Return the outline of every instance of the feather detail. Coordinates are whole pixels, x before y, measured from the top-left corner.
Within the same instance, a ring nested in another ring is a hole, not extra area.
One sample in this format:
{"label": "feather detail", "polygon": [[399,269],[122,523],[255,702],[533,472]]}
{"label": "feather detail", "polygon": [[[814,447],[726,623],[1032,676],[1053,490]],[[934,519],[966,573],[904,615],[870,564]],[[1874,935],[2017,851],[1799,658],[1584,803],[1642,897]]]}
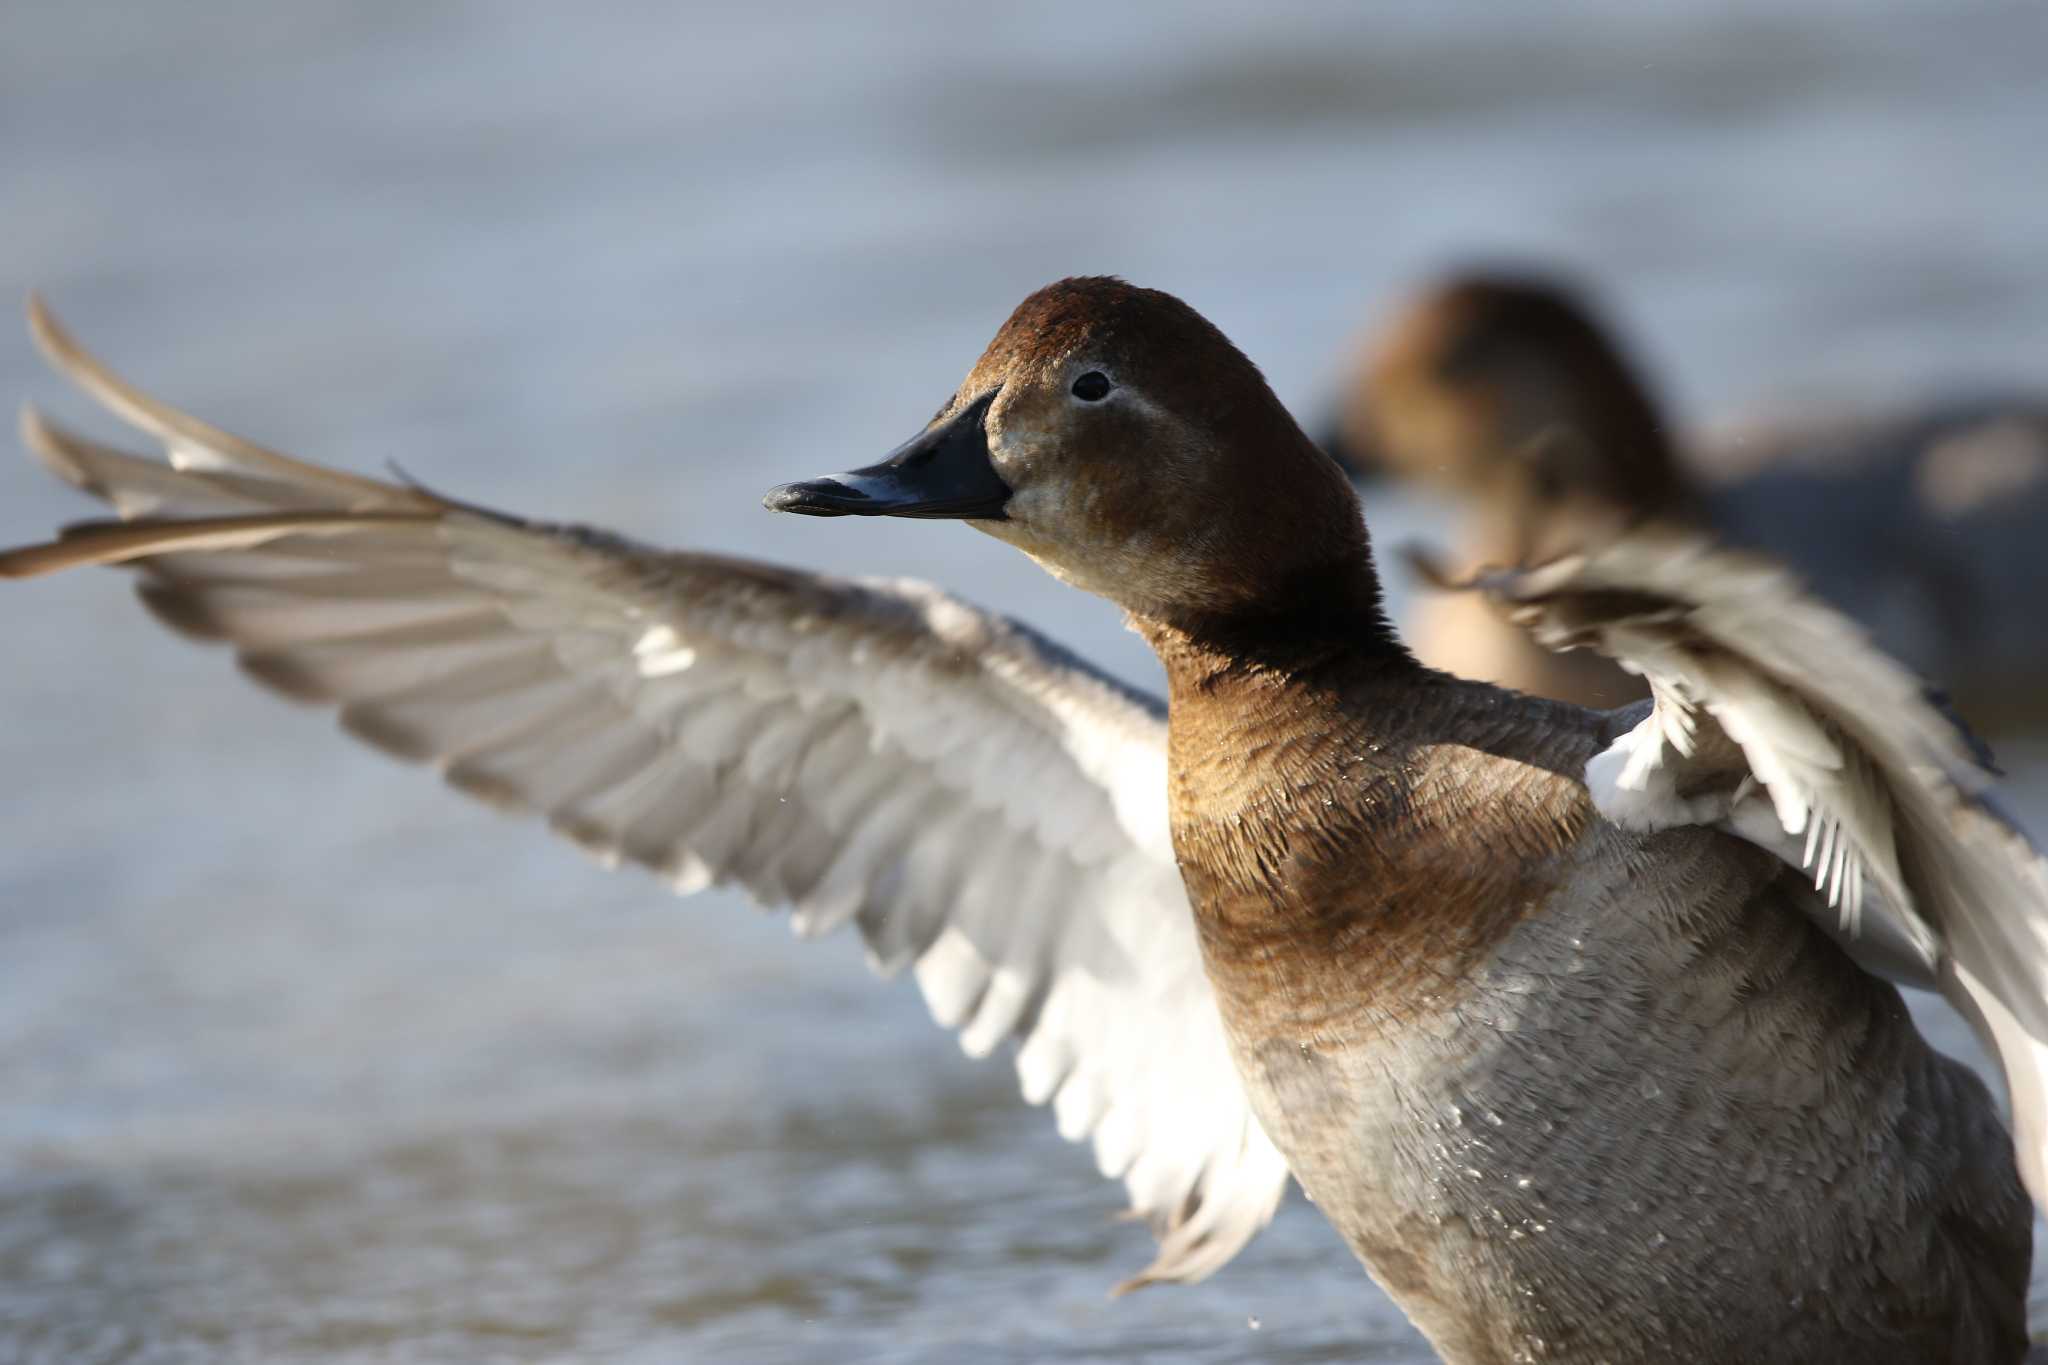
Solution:
{"label": "feather detail", "polygon": [[1762,558],[1718,548],[1694,534],[1644,527],[1594,550],[1527,569],[1483,573],[1471,583],[1541,642],[1556,649],[1592,647],[1649,680],[1654,700],[1648,714],[1587,764],[1586,782],[1596,805],[1614,823],[1642,831],[1692,823],[1719,827],[1770,850],[1812,876],[1816,917],[1869,969],[1911,984],[1937,987],[1975,1026],[2007,1076],[2021,1171],[2038,1205],[2048,1210],[2048,881],[2048,864],[1988,799],[1995,772],[1983,747],[1920,680],[1871,645],[1856,624],[1806,593],[1788,573]]}

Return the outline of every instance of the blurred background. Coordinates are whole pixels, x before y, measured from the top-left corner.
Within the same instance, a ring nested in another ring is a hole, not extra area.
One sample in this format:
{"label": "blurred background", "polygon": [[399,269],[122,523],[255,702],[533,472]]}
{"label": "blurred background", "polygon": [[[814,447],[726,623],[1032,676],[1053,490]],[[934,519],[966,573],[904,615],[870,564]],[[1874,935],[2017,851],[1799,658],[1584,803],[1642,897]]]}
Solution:
{"label": "blurred background", "polygon": [[[2047,8],[2020,0],[1488,5],[1032,5],[975,15],[938,2],[877,5],[95,4],[13,4],[0,20],[0,299],[40,287],[84,340],[145,387],[239,432],[369,472],[392,460],[449,493],[668,541],[847,572],[919,574],[1034,622],[1144,685],[1154,666],[1106,606],[1059,587],[1007,548],[951,527],[826,524],[759,511],[766,485],[875,457],[919,427],[1023,293],[1063,274],[1111,272],[1183,295],[1236,339],[1305,418],[1326,407],[1354,338],[1415,281],[1473,257],[1552,261],[1599,285],[1684,422],[1704,424],[1761,404],[1894,402],[1955,386],[2048,384]],[[1105,1297],[1151,1254],[1144,1229],[1112,1222],[1121,1194],[1016,1098],[1008,1065],[967,1063],[905,984],[872,981],[850,939],[808,945],[724,892],[677,902],[358,749],[148,623],[112,574],[13,585],[0,602],[0,1151],[0,1359],[30,1361],[1424,1361],[1428,1353],[1299,1199],[1236,1263],[1203,1287]],[[25,464],[0,469],[0,542],[33,539],[88,507]],[[12,324],[0,329],[0,393],[82,417]],[[2035,827],[2048,827],[2048,750],[2021,736],[2002,749]],[[1367,505],[1382,544],[1439,526],[1439,511],[1392,492]]]}

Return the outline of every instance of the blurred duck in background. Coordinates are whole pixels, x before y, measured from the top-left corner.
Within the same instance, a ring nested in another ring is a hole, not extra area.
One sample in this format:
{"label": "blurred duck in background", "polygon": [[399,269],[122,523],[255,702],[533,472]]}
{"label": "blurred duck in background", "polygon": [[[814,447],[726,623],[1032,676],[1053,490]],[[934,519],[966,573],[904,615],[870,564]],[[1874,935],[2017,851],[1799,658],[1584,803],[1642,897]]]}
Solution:
{"label": "blurred duck in background", "polygon": [[[2048,642],[2038,595],[2048,562],[2048,401],[1981,396],[1883,416],[1822,418],[1734,429],[1695,444],[1673,429],[1640,372],[1576,287],[1538,272],[1466,272],[1423,292],[1365,341],[1347,381],[1331,446],[1356,473],[1407,479],[1453,497],[1467,515],[1455,569],[1534,562],[1649,520],[1705,530],[1724,542],[1770,552],[1872,632],[1884,650],[1944,684],[1975,725],[2008,729],[2048,719]],[[1423,601],[1408,638],[1427,663],[1541,695],[1608,707],[1643,695],[1642,683],[1591,653],[1551,654],[1466,595],[1437,595]]]}

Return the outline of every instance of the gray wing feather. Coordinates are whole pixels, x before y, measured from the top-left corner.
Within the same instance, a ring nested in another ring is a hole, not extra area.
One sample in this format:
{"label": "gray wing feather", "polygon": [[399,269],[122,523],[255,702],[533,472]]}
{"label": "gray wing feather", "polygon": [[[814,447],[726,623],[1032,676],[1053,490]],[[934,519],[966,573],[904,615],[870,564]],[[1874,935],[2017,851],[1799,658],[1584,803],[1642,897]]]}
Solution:
{"label": "gray wing feather", "polygon": [[1817,915],[1868,968],[1942,991],[1975,1025],[2006,1073],[2021,1170],[2037,1202],[2048,1208],[2048,863],[1987,798],[1995,775],[1983,750],[1916,677],[1872,646],[1853,622],[1807,594],[1789,574],[1766,560],[1718,548],[1694,535],[1646,528],[1589,552],[1476,580],[1508,615],[1551,648],[1593,647],[1650,680],[1652,711],[1587,765],[1587,786],[1604,815],[1642,830],[1686,823],[1716,825],[1758,843],[1814,874]]}

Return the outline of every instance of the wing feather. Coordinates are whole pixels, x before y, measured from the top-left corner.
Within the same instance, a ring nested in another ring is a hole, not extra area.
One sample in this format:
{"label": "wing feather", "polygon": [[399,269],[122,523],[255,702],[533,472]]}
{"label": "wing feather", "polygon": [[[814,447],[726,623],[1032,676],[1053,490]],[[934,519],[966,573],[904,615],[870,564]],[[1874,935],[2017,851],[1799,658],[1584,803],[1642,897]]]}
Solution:
{"label": "wing feather", "polygon": [[792,912],[804,935],[855,921],[878,969],[910,970],[934,1015],[976,1057],[1014,1041],[1020,1085],[1032,1103],[1052,1103],[1061,1133],[1093,1140],[1099,1167],[1118,1178],[1162,1241],[1156,1261],[1130,1284],[1205,1277],[1270,1220],[1288,1177],[1234,1075],[1166,834],[1163,711],[1029,631],[913,582],[852,583],[716,556],[659,552],[592,529],[530,523],[413,488],[323,469],[218,430],[140,393],[84,352],[37,303],[30,324],[47,357],[89,394],[163,446],[161,460],[114,450],[26,412],[24,440],[53,473],[111,505],[122,520],[77,526],[55,542],[0,553],[0,576],[20,577],[83,564],[129,564],[150,610],[182,633],[232,645],[246,674],[286,696],[334,707],[345,730],[395,755],[435,765],[452,786],[497,806],[534,813],[603,863],[636,862],[683,892],[726,880]]}
{"label": "wing feather", "polygon": [[2048,1209],[2048,863],[1988,799],[1995,773],[1981,747],[1920,680],[1872,646],[1855,624],[1809,595],[1775,564],[1675,531],[1642,528],[1597,549],[1532,568],[1485,574],[1475,581],[1509,616],[1551,648],[1592,647],[1650,680],[1650,712],[1587,766],[1588,788],[1604,814],[1624,826],[1647,829],[1690,823],[1719,826],[1772,850],[1814,877],[1816,915],[1869,970],[1939,990],[1971,1020],[2006,1074],[2021,1171],[2038,1204]]}

